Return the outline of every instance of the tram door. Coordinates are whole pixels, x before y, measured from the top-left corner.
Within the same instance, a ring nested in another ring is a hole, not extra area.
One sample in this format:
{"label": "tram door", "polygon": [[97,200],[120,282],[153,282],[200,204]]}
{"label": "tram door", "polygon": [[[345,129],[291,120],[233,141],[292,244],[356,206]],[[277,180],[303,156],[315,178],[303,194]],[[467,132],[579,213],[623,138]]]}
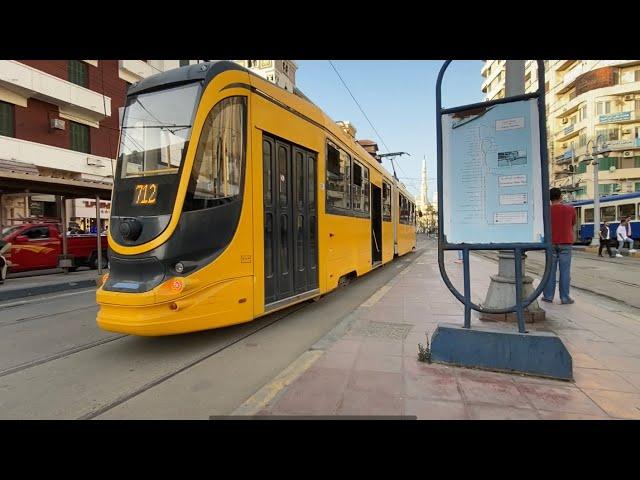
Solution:
{"label": "tram door", "polygon": [[263,139],[264,252],[265,264],[265,305],[318,288],[317,243],[317,229],[316,154],[292,144],[264,134]]}
{"label": "tram door", "polygon": [[372,236],[371,241],[372,245],[372,265],[376,265],[382,262],[382,189],[372,183],[371,186],[371,220]]}

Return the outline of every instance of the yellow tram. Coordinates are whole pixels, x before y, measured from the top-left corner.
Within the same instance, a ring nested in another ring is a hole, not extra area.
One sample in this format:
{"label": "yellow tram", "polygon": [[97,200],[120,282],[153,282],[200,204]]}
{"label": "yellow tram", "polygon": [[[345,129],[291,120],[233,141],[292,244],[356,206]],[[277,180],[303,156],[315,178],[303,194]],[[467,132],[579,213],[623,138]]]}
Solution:
{"label": "yellow tram", "polygon": [[411,194],[366,151],[299,91],[287,92],[233,62],[221,61],[188,66],[155,75],[130,86],[124,112],[119,155],[115,177],[109,234],[110,270],[97,292],[98,324],[104,330],[140,335],[166,335],[210,329],[241,323],[326,293],[336,288],[345,279],[359,276],[416,248],[415,208]]}

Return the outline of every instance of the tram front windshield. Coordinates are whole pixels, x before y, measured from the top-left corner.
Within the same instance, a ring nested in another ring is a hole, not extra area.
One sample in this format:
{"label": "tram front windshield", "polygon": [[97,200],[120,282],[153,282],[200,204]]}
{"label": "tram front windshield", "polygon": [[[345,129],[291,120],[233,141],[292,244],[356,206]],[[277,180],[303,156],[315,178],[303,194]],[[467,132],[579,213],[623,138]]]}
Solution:
{"label": "tram front windshield", "polygon": [[121,178],[132,178],[149,176],[177,174],[184,155],[191,133],[192,122],[197,98],[201,88],[199,83],[195,83],[140,95],[129,97],[125,108],[122,128],[120,152]]}

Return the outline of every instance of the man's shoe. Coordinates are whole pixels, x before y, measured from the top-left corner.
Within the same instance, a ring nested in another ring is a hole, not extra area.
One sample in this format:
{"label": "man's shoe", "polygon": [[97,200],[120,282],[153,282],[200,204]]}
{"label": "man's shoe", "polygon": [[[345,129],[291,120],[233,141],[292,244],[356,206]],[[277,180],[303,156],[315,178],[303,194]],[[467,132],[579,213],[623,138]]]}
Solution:
{"label": "man's shoe", "polygon": [[543,296],[542,295],[541,300],[548,303],[553,303],[553,300],[552,299],[548,299]]}
{"label": "man's shoe", "polygon": [[635,249],[629,249],[628,252],[630,253],[634,253],[638,251]]}
{"label": "man's shoe", "polygon": [[603,257],[603,255],[602,254],[598,254],[599,257]]}
{"label": "man's shoe", "polygon": [[623,256],[621,254],[617,253],[615,256],[615,257],[622,258]]}
{"label": "man's shoe", "polygon": [[561,301],[561,304],[572,304],[576,302],[571,298],[569,298],[565,301]]}

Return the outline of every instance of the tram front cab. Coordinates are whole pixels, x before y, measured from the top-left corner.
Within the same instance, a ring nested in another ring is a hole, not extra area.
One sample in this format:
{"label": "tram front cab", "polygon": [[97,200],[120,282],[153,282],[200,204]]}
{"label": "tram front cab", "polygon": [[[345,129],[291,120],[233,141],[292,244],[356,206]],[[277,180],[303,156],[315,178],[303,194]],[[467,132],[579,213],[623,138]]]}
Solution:
{"label": "tram front cab", "polygon": [[96,294],[100,309],[96,321],[101,328],[110,331],[141,335],[165,335],[215,328],[251,320],[253,316],[254,265],[251,201],[244,198],[245,185],[250,183],[250,169],[246,168],[250,145],[247,139],[250,83],[248,72],[232,62],[217,62],[189,66],[152,76],[129,88],[124,112],[118,160],[115,174],[109,234],[110,270]]}

